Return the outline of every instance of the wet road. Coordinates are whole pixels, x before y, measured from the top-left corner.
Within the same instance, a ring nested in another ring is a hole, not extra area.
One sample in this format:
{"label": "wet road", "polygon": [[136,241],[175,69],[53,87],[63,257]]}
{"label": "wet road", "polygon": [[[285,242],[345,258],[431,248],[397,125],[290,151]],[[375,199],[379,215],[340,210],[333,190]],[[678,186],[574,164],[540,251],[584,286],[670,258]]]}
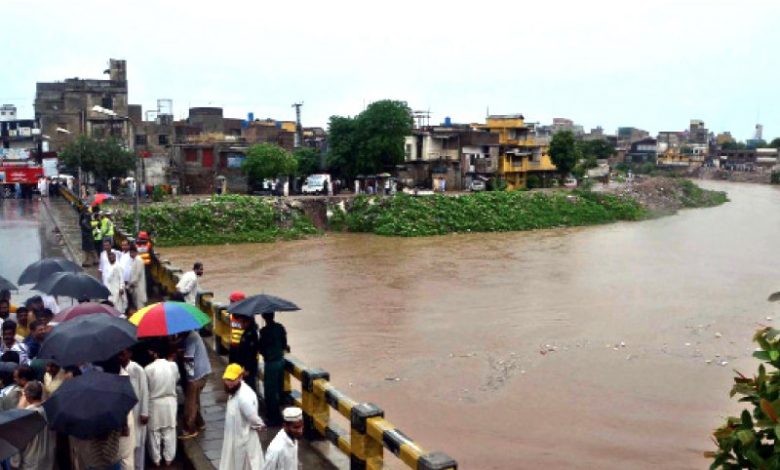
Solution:
{"label": "wet road", "polygon": [[329,235],[319,239],[263,245],[165,249],[165,256],[187,269],[196,258],[205,261],[204,287],[214,290],[218,299],[226,299],[231,289],[274,294],[294,299],[304,311],[279,315],[286,325],[294,354],[310,365],[328,369],[335,384],[357,400],[376,402],[385,409],[387,418],[426,448],[444,450],[459,460],[462,468],[640,468],[697,469],[709,467],[701,452],[713,448],[708,436],[726,414],[739,408],[728,396],[734,367],[748,373],[755,370],[750,339],[758,324],[780,322],[780,306],[767,303],[767,295],[780,289],[780,209],[780,189],[756,185],[701,182],[703,186],[728,190],[732,202],[718,208],[693,210],[657,220],[584,228],[520,233],[456,235],[421,239],[400,239],[361,235]]}
{"label": "wet road", "polygon": [[[0,199],[0,275],[15,283],[26,266],[44,257],[64,256],[53,231],[53,225],[41,202],[36,200],[16,200]],[[30,285],[20,286],[19,292],[12,292],[12,299],[14,303],[20,303],[30,296],[38,293],[30,290]]]}

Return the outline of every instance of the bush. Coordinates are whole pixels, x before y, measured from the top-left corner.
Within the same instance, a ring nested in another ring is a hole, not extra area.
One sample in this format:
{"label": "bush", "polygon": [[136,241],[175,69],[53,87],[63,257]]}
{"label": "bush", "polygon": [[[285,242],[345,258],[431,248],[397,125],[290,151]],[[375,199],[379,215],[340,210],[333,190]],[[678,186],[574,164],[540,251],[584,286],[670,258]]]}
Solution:
{"label": "bush", "polygon": [[559,192],[548,194],[536,192],[483,192],[455,197],[440,195],[417,197],[401,194],[385,199],[367,196],[356,197],[352,207],[346,214],[337,216],[340,223],[352,232],[367,232],[389,236],[422,236],[439,235],[456,232],[489,232],[516,231],[567,226],[599,224],[622,220],[638,220],[646,216],[646,212],[633,198],[586,192],[569,193]]}
{"label": "bush", "polygon": [[727,192],[706,190],[702,189],[691,181],[683,178],[680,183],[682,190],[682,203],[684,207],[692,208],[709,207],[720,205],[728,201]]}
{"label": "bush", "polygon": [[162,202],[164,198],[165,194],[165,192],[162,187],[158,185],[154,187],[152,194],[152,201],[155,202]]}
{"label": "bush", "polygon": [[526,184],[527,189],[532,189],[539,188],[543,187],[543,183],[541,178],[537,175],[532,174],[527,177]]}
{"label": "bush", "polygon": [[771,173],[771,178],[770,180],[771,184],[776,184],[774,185],[780,184],[780,171],[775,171]]}
{"label": "bush", "polygon": [[778,340],[780,330],[767,327],[758,330],[753,339],[760,346],[753,356],[764,362],[759,365],[757,376],[748,377],[737,372],[730,396],[740,395],[739,401],[748,404],[749,408],[742,411],[740,417],[728,417],[725,424],[712,433],[719,450],[712,452],[708,452],[704,455],[713,459],[710,469],[741,469],[745,468],[764,469],[775,469],[780,468],[780,397],[780,346]]}
{"label": "bush", "polygon": [[[155,233],[155,243],[160,246],[170,246],[254,242],[268,242],[280,239],[294,239],[318,232],[309,219],[295,211],[287,211],[275,207],[271,201],[250,196],[236,195],[214,196],[210,201],[200,202],[187,206],[170,203],[158,204],[142,208],[140,213],[141,225],[144,229]],[[132,214],[121,214],[120,219],[121,225],[127,227],[132,226]]]}

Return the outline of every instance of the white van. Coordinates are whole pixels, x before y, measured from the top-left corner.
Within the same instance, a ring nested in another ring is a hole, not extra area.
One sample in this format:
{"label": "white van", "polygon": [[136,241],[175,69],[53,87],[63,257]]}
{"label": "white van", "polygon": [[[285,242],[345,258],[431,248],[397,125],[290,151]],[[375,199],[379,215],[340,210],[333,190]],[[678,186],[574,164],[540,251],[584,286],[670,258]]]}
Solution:
{"label": "white van", "polygon": [[307,177],[302,187],[302,194],[326,194],[330,191],[332,191],[332,182],[329,174],[314,174]]}

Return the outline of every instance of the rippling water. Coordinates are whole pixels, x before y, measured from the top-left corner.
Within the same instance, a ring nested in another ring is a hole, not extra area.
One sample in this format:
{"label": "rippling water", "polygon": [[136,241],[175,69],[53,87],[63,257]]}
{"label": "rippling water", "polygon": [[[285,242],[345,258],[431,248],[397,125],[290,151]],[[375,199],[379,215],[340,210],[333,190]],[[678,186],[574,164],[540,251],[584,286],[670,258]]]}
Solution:
{"label": "rippling water", "polygon": [[318,239],[271,244],[165,249],[165,256],[186,269],[198,258],[206,264],[202,285],[224,300],[233,289],[276,294],[296,301],[304,311],[278,315],[287,328],[294,354],[310,365],[328,369],[335,385],[357,400],[375,402],[384,408],[388,419],[426,448],[445,451],[458,459],[462,468],[707,468],[702,452],[713,448],[708,436],[724,415],[739,408],[728,396],[734,367],[751,373],[757,364],[750,358],[752,333],[759,324],[780,321],[780,308],[765,301],[769,294],[780,289],[780,189],[766,186],[703,182],[702,186],[727,190],[732,202],[718,208],[693,210],[657,220],[584,228],[518,233],[456,235],[417,239],[384,238],[370,235],[329,235]]}

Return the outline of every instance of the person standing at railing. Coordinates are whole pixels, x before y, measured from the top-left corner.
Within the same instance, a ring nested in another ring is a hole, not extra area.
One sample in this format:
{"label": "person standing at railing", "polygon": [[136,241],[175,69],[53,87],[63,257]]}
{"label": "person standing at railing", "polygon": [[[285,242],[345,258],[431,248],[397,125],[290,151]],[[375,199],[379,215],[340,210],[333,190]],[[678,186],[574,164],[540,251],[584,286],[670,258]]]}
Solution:
{"label": "person standing at railing", "polygon": [[264,361],[264,399],[269,422],[270,425],[277,426],[281,424],[280,406],[283,394],[284,374],[284,353],[290,351],[285,328],[274,320],[275,316],[273,312],[261,314],[266,324],[260,331],[260,342],[259,349]]}
{"label": "person standing at railing", "polygon": [[298,441],[303,435],[303,427],[302,410],[297,407],[288,407],[283,411],[284,422],[283,427],[277,434],[269,445],[267,450],[266,457],[262,470],[298,470]]}
{"label": "person standing at railing", "polygon": [[79,224],[81,232],[82,249],[84,252],[84,260],[81,267],[89,267],[97,264],[96,253],[95,253],[91,212],[88,208],[84,208],[80,214]]}
{"label": "person standing at railing", "polygon": [[192,305],[196,305],[197,295],[199,288],[198,278],[202,276],[204,271],[202,262],[195,262],[193,266],[193,270],[185,273],[176,285],[176,290],[184,296],[186,302]]}
{"label": "person standing at railing", "polygon": [[257,325],[254,317],[237,316],[241,323],[243,331],[239,343],[235,349],[235,362],[242,366],[245,372],[244,380],[249,386],[253,392],[257,393],[258,354],[260,353],[260,340]]}

